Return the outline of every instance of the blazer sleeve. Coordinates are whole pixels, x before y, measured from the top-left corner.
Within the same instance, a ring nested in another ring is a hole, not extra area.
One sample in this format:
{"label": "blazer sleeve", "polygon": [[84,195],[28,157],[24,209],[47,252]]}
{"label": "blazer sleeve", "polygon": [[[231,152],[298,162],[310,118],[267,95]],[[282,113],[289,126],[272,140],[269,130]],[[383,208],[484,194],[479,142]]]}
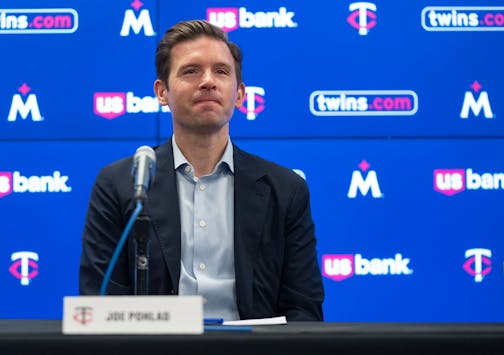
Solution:
{"label": "blazer sleeve", "polygon": [[[122,179],[115,179],[114,175],[121,176],[116,172],[120,169],[116,166],[108,166],[101,170],[95,181],[90,197],[86,219],[83,232],[79,276],[79,294],[84,295],[98,295],[106,271],[126,223],[124,216],[130,215],[132,211],[125,211],[125,203],[121,203],[118,184]],[[128,268],[128,260],[127,245],[125,245],[115,267],[107,288],[107,294],[130,294],[130,282]]]}
{"label": "blazer sleeve", "polygon": [[324,297],[324,290],[320,271],[317,260],[316,243],[314,232],[314,225],[311,215],[308,186],[304,180],[298,180],[299,182],[291,195],[286,214],[285,229],[285,251],[284,264],[279,299],[279,308],[289,321],[323,321],[322,305]]}

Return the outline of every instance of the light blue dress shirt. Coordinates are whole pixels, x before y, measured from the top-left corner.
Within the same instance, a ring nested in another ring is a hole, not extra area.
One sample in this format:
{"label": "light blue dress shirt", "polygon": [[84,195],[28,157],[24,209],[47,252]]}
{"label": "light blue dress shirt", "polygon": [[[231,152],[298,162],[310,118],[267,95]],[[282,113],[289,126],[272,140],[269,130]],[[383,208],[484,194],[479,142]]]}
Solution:
{"label": "light blue dress shirt", "polygon": [[233,147],[229,138],[226,148],[222,157],[211,174],[198,178],[194,176],[194,169],[181,152],[173,135],[172,140],[180,207],[181,227],[181,268],[179,284],[179,295],[201,295],[205,298],[204,311],[204,317],[221,318],[228,320],[234,320],[239,319],[236,303],[234,258],[234,180]]}

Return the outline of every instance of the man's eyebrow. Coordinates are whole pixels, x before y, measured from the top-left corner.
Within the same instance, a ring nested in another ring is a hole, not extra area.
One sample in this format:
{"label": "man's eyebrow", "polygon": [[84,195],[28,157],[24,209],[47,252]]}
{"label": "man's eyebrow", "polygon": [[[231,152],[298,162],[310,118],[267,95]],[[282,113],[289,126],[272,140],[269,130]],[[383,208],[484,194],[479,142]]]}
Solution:
{"label": "man's eyebrow", "polygon": [[199,67],[200,65],[196,63],[188,63],[181,65],[179,68],[179,70],[182,70],[189,67]]}
{"label": "man's eyebrow", "polygon": [[[196,63],[187,63],[182,65],[177,69],[177,73],[178,72],[182,71],[188,68],[199,68],[203,65]],[[225,62],[219,62],[212,64],[213,69],[214,68],[223,68],[230,69],[230,71],[233,67],[232,64]]]}
{"label": "man's eyebrow", "polygon": [[216,63],[212,66],[219,67],[227,67],[231,68],[233,66],[229,63],[225,62],[219,62],[217,63]]}

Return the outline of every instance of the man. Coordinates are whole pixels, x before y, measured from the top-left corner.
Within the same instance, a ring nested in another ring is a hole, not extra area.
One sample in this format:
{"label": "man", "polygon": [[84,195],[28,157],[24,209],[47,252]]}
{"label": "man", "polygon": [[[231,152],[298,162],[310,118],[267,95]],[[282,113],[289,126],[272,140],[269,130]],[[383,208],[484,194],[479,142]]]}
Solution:
{"label": "man", "polygon": [[[161,105],[169,105],[173,123],[173,138],[156,148],[157,171],[144,207],[151,220],[150,245],[149,294],[202,295],[205,299],[204,314],[208,317],[219,317],[227,320],[271,317],[285,315],[288,320],[322,320],[323,287],[316,257],[314,227],[310,212],[308,188],[304,180],[290,170],[247,153],[231,143],[229,135],[229,122],[235,107],[240,107],[244,98],[245,88],[241,76],[242,57],[239,48],[229,41],[225,32],[205,21],[180,22],[167,31],[158,46],[156,54],[157,79],[154,84],[154,90]],[[102,280],[119,238],[135,207],[131,174],[132,157],[108,165],[98,175],[91,195],[84,232],[80,271],[80,294],[98,294]],[[130,294],[134,293],[133,276],[134,245],[130,241],[119,258],[107,289],[107,294]]]}

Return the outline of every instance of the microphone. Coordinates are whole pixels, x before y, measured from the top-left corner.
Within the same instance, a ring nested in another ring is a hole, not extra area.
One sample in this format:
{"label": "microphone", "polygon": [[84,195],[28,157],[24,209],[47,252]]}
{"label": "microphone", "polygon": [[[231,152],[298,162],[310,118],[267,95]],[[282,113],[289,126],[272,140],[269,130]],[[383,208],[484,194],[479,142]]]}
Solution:
{"label": "microphone", "polygon": [[156,164],[156,158],[154,150],[148,146],[142,146],[137,149],[133,159],[134,161],[131,173],[134,179],[134,194],[135,200],[144,203],[147,196],[147,191],[154,176]]}

